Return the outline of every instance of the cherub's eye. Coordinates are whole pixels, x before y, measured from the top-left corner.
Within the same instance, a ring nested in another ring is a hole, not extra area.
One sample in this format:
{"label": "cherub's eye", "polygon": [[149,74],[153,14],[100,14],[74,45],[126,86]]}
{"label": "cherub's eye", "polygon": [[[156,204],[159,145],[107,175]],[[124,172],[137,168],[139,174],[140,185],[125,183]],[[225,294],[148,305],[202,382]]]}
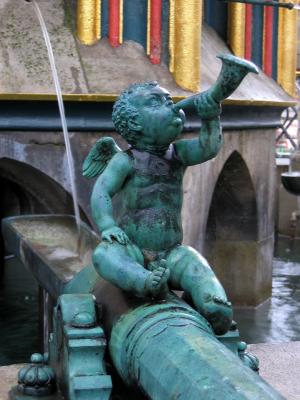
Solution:
{"label": "cherub's eye", "polygon": [[157,97],[152,97],[149,102],[150,106],[157,106],[161,105],[161,99]]}
{"label": "cherub's eye", "polygon": [[167,104],[169,105],[173,105],[173,101],[171,97],[172,96],[167,96],[166,99]]}

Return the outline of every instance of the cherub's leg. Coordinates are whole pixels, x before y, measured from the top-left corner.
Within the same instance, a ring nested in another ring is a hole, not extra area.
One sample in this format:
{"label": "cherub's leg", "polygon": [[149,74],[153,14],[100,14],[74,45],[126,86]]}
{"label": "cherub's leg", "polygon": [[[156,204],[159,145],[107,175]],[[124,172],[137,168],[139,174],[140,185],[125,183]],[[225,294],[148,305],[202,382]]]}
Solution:
{"label": "cherub's leg", "polygon": [[106,241],[102,241],[93,253],[93,263],[96,270],[100,276],[122,289],[141,296],[158,296],[167,289],[167,282],[169,275],[169,271],[164,266],[152,272],[144,268],[144,258],[138,247],[134,244],[122,245],[117,242],[109,243]]}
{"label": "cherub's leg", "polygon": [[190,247],[184,246],[178,246],[171,251],[167,258],[167,267],[170,271],[170,276],[169,281],[174,288],[181,288],[190,295],[196,308],[211,324],[216,334],[220,335],[226,333],[230,328],[232,320],[232,310],[231,303],[228,302],[224,289],[207,262],[206,259]]}

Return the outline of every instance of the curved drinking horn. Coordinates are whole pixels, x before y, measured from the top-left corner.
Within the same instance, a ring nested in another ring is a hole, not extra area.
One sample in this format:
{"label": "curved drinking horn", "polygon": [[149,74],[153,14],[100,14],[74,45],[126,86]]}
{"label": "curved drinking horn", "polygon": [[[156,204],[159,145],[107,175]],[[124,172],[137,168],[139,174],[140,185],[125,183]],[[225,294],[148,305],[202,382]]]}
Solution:
{"label": "curved drinking horn", "polygon": [[[255,64],[251,62],[241,58],[225,54],[216,56],[222,60],[222,68],[219,75],[217,80],[209,90],[207,91],[216,102],[219,103],[231,95],[237,88],[241,82],[249,72],[252,72],[258,74],[258,69]],[[180,101],[175,104],[175,109],[185,108],[190,107],[194,105],[194,101],[200,94],[196,94]]]}

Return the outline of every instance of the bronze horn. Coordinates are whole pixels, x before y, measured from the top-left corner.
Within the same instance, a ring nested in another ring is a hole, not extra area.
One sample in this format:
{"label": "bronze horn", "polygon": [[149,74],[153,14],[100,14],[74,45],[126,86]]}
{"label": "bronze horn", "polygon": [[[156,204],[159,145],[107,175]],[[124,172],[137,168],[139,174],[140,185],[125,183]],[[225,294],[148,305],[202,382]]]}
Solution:
{"label": "bronze horn", "polygon": [[[219,103],[231,95],[237,88],[241,82],[244,78],[249,72],[258,73],[258,69],[255,64],[251,62],[241,58],[226,54],[216,56],[222,60],[222,68],[219,75],[217,80],[213,86],[207,91],[216,102]],[[194,105],[194,101],[200,94],[196,94],[180,101],[175,104],[175,109],[186,108],[190,107]]]}

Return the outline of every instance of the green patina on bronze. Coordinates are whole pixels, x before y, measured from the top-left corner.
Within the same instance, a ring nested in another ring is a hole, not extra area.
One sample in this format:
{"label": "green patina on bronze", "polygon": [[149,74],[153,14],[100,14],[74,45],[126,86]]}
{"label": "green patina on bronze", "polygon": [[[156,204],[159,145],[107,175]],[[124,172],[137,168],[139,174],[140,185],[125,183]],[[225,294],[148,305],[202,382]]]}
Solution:
{"label": "green patina on bronze", "polygon": [[[246,352],[246,344],[240,341],[238,331],[232,322],[232,308],[221,285],[204,258],[193,249],[183,245],[180,215],[182,200],[182,178],[186,168],[210,159],[216,155],[222,143],[219,117],[221,100],[230,94],[249,70],[255,72],[253,65],[227,55],[218,81],[209,91],[182,101],[178,106],[173,104],[168,92],[155,83],[135,84],[123,93],[114,108],[113,119],[117,129],[132,147],[122,152],[111,138],[102,138],[91,150],[83,166],[85,177],[98,177],[92,196],[93,215],[102,234],[102,241],[93,253],[94,270],[90,262],[90,255],[98,240],[97,236],[82,223],[79,247],[74,221],[64,216],[13,217],[3,221],[3,232],[8,248],[20,257],[33,273],[39,283],[57,303],[53,315],[53,331],[50,337],[50,365],[55,369],[59,385],[68,399],[108,399],[111,391],[111,381],[105,370],[104,354],[107,336],[112,363],[125,383],[140,388],[147,398],[161,400],[180,398],[194,399],[205,398],[278,400],[283,398],[250,369],[258,369],[257,359]],[[195,107],[202,120],[202,127],[198,139],[178,139],[184,125],[184,114],[180,107]],[[192,307],[168,289],[184,289],[186,299]],[[100,326],[98,319],[100,308],[104,311]],[[114,209],[112,199],[115,195],[116,201]]]}
{"label": "green patina on bronze", "polygon": [[[101,138],[92,149],[84,162],[83,172],[86,177],[94,177],[99,175],[94,187],[91,200],[93,217],[102,234],[102,241],[96,249],[93,256],[94,267],[101,276],[123,290],[132,292],[138,296],[164,299],[169,289],[183,290],[194,306],[210,323],[216,334],[224,334],[229,330],[232,320],[232,308],[223,288],[205,259],[193,249],[182,244],[181,210],[183,197],[182,184],[184,173],[187,167],[205,162],[216,156],[222,144],[222,136],[220,122],[221,102],[233,92],[248,72],[257,72],[257,68],[253,64],[235,57],[226,55],[221,57],[224,66],[215,85],[209,90],[184,100],[174,105],[169,93],[155,82],[149,82],[132,85],[120,95],[113,108],[113,121],[117,130],[128,143],[130,147],[127,151],[121,151],[111,138]],[[197,139],[180,139],[185,119],[185,114],[181,107],[187,108],[194,107],[203,122]],[[117,207],[113,208],[112,197],[116,197]]]}

